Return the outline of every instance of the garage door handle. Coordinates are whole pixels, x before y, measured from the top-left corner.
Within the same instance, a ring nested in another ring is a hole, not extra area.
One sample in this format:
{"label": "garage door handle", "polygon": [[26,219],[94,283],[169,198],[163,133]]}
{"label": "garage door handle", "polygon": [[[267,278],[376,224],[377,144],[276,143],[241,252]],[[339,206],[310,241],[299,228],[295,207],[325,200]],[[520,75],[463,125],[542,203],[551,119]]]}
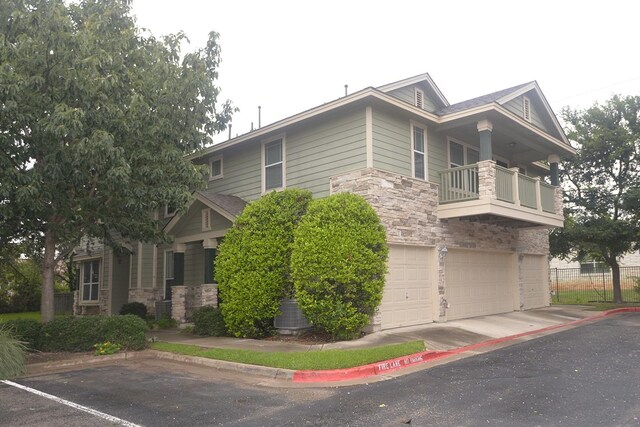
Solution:
{"label": "garage door handle", "polygon": [[406,294],[405,299],[408,299],[409,298],[408,293],[407,291]]}

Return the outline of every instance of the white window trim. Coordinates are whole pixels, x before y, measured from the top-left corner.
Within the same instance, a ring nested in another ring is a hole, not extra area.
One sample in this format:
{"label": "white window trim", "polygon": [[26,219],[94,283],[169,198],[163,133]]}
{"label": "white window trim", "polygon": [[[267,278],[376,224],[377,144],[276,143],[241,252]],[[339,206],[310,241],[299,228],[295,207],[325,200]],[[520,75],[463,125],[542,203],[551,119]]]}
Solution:
{"label": "white window trim", "polygon": [[468,165],[467,152],[467,147],[479,153],[480,152],[479,147],[474,146],[466,142],[457,139],[452,137],[447,137],[447,148],[446,146],[447,154],[447,168],[450,169],[451,167],[451,158],[450,143],[453,142],[463,146],[463,152],[464,166]]}
{"label": "white window trim", "polygon": [[498,161],[505,162],[503,163],[507,164],[507,168],[510,168],[514,166],[511,163],[508,159],[498,155],[493,154],[493,160],[497,162]]}
{"label": "white window trim", "polygon": [[173,277],[167,277],[167,253],[169,252],[173,252],[175,257],[175,252],[171,249],[166,249],[165,251],[164,249],[163,266],[164,269],[163,274],[163,287],[164,291],[163,295],[163,299],[166,298],[167,292],[167,280],[173,280],[175,277],[175,270],[174,273]]}
{"label": "white window trim", "polygon": [[[411,177],[416,179],[427,180],[429,176],[428,167],[428,131],[427,126],[422,123],[410,121],[410,141],[411,163]],[[414,138],[414,127],[418,127],[422,129],[424,133],[424,177],[422,178],[415,176],[415,161]]]}
{"label": "white window trim", "polygon": [[[95,305],[99,304],[99,297],[102,284],[103,276],[104,263],[102,258],[98,257],[99,258],[94,257],[92,258],[83,258],[77,261],[80,263],[80,273],[79,288],[80,298],[79,305]],[[92,300],[84,300],[84,272],[85,264],[89,262],[93,262],[98,260],[98,289],[96,299]]]}
{"label": "white window trim", "polygon": [[212,228],[212,219],[211,210],[210,208],[206,208],[201,210],[201,231],[210,231]]}
{"label": "white window trim", "polygon": [[175,210],[172,212],[169,211],[169,206],[167,203],[164,208],[164,217],[166,218],[173,217],[176,213],[177,210]]}
{"label": "white window trim", "polygon": [[[418,107],[419,108],[424,109],[424,102],[425,98],[424,91],[418,88],[414,88],[414,105]],[[421,97],[421,105],[419,105],[419,93]]]}
{"label": "white window trim", "polygon": [[[527,122],[531,122],[532,120],[532,111],[531,102],[529,98],[525,96],[523,96],[523,117]],[[527,113],[528,110],[528,115]]]}
{"label": "white window trim", "polygon": [[[266,139],[261,142],[261,191],[263,195],[268,191],[281,191],[286,188],[286,143],[286,135],[287,134],[283,133],[267,139]],[[265,146],[271,142],[275,141],[280,139],[282,142],[282,186],[277,188],[266,189],[266,176],[265,153]]]}
{"label": "white window trim", "polygon": [[[210,181],[219,179],[223,178],[223,157],[221,156],[214,156],[216,157],[212,157],[209,161],[209,179]],[[211,173],[213,173],[213,169],[212,164],[216,161],[220,160],[220,174],[215,176]]]}

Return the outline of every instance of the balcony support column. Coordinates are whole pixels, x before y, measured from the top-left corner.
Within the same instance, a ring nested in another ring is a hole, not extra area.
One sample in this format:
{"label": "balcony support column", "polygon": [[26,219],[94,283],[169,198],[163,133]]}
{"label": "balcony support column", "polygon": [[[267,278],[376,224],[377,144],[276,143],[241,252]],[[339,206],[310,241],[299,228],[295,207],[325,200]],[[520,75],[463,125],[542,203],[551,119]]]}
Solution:
{"label": "balcony support column", "polygon": [[491,122],[485,119],[478,122],[477,127],[479,134],[480,157],[479,161],[489,160],[493,160],[492,151],[492,129],[493,127]]}
{"label": "balcony support column", "polygon": [[553,154],[548,156],[548,161],[550,165],[550,177],[551,185],[555,186],[559,186],[559,162],[560,160],[558,155]]}

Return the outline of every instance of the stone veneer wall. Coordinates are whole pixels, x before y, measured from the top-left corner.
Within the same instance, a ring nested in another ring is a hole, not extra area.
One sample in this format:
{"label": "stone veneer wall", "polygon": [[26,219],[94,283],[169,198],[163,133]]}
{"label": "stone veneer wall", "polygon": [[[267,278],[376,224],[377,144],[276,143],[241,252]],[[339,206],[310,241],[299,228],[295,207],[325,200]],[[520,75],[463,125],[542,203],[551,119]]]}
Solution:
{"label": "stone veneer wall", "polygon": [[129,289],[128,302],[139,302],[145,304],[147,307],[148,313],[152,314],[156,312],[155,306],[157,301],[163,300],[162,290],[154,288],[133,288]]}
{"label": "stone veneer wall", "polygon": [[[520,229],[492,224],[486,222],[455,219],[438,220],[437,216],[438,202],[438,184],[415,179],[371,168],[334,177],[330,181],[331,193],[349,192],[361,195],[374,207],[387,231],[387,241],[391,244],[403,244],[435,247],[438,251],[444,247],[450,248],[480,249],[523,253],[548,254],[548,233],[546,229]],[[446,315],[444,259],[438,258],[438,288],[440,299],[440,320],[444,320]],[[494,191],[491,185],[486,185],[495,169],[491,167],[490,162],[480,162],[479,173],[484,178],[479,189],[482,197],[491,197]],[[374,316],[373,325],[380,324],[380,316]]]}
{"label": "stone veneer wall", "polygon": [[208,305],[217,307],[217,284],[202,284],[204,285],[182,286],[176,286],[172,287],[172,318],[181,323],[189,321],[192,313],[199,308]]}

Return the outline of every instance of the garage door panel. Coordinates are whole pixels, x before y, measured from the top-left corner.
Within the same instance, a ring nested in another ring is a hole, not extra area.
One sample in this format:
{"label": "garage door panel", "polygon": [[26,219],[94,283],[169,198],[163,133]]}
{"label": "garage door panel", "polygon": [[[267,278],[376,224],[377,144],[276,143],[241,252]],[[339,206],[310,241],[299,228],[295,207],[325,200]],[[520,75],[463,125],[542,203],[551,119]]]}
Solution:
{"label": "garage door panel", "polygon": [[446,296],[449,306],[446,317],[450,320],[513,311],[514,306],[514,299],[516,286],[515,282],[513,254],[482,251],[467,251],[454,249],[449,251],[445,259],[445,268]]}
{"label": "garage door panel", "polygon": [[431,278],[433,253],[433,248],[396,245],[391,245],[389,252],[389,265],[383,297],[380,309],[382,317],[382,328],[387,329],[396,327],[428,323],[432,321],[432,282]]}
{"label": "garage door panel", "polygon": [[549,292],[548,263],[545,255],[525,255],[522,260],[521,265],[521,277],[524,289],[523,296],[523,305],[525,309],[529,309],[543,307],[549,305]]}

